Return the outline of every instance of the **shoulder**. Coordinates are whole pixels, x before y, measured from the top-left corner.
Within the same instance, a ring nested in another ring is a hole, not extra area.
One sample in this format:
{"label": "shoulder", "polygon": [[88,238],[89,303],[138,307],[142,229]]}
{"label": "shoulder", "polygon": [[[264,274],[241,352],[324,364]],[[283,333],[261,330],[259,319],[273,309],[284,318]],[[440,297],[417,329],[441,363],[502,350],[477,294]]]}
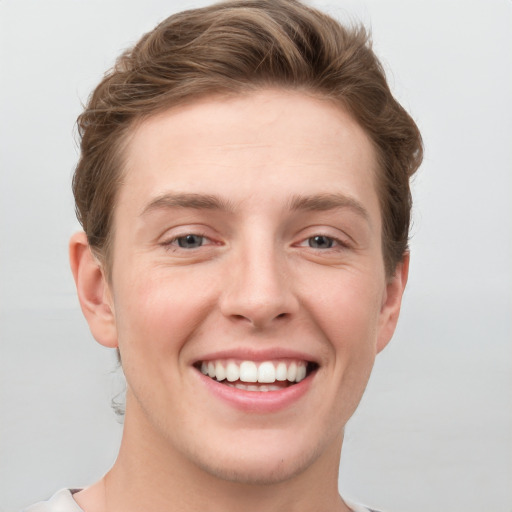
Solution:
{"label": "shoulder", "polygon": [[72,494],[77,490],[63,489],[54,494],[49,500],[45,501],[39,502],[26,508],[20,512],[83,512],[83,511],[74,500]]}
{"label": "shoulder", "polygon": [[[71,495],[78,490],[62,489],[53,495],[49,500],[40,502],[30,506],[20,512],[84,512],[78,505]],[[378,512],[377,510],[371,509],[355,503],[345,501],[348,506],[350,507],[353,512]]]}
{"label": "shoulder", "polygon": [[360,504],[355,503],[350,501],[344,500],[347,506],[354,512],[379,512],[379,511],[375,509],[369,508]]}

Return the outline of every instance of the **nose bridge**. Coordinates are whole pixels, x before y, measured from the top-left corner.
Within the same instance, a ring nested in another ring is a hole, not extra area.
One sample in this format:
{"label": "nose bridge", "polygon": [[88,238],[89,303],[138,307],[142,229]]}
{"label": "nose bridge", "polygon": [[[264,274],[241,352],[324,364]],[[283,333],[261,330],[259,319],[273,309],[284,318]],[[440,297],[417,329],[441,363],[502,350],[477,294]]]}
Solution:
{"label": "nose bridge", "polygon": [[297,303],[292,287],[284,251],[269,233],[259,232],[246,237],[232,256],[228,273],[229,284],[225,287],[221,303],[221,307],[224,315],[234,319],[244,320],[249,322],[256,327],[263,327],[276,320],[288,318],[296,311]]}

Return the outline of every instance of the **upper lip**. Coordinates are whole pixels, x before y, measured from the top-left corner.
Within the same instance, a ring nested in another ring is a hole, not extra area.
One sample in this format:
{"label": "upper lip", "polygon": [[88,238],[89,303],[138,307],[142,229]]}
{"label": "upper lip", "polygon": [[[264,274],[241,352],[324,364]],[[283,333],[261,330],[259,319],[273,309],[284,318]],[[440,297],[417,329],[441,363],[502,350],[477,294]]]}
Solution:
{"label": "upper lip", "polygon": [[281,359],[289,359],[306,361],[306,362],[319,364],[318,358],[309,353],[277,347],[276,348],[258,349],[243,348],[229,349],[206,353],[195,359],[191,364],[195,365],[204,361],[220,360],[225,359],[245,360],[257,362],[270,361]]}

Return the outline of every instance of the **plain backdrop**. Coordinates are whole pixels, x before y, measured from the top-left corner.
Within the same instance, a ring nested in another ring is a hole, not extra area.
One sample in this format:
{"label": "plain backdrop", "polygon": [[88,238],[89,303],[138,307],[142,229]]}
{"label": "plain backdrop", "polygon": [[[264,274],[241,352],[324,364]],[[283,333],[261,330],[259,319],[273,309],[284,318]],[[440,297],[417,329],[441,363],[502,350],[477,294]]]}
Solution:
{"label": "plain backdrop", "polygon": [[[340,474],[340,491],[346,496],[391,512],[475,511],[511,512],[512,502],[512,2],[508,0],[335,0],[313,3],[342,20],[359,19],[372,29],[376,51],[385,66],[394,93],[415,118],[424,136],[426,159],[415,181],[411,273],[399,328],[390,346],[380,355],[361,406],[347,428]],[[98,479],[114,461],[122,429],[109,405],[118,388],[114,355],[94,342],[80,313],[67,260],[67,239],[77,227],[69,184],[77,156],[74,122],[87,96],[119,53],[173,11],[206,4],[202,1],[144,0],[0,0],[0,449],[0,512],[12,511],[49,496],[58,488],[84,486]]]}

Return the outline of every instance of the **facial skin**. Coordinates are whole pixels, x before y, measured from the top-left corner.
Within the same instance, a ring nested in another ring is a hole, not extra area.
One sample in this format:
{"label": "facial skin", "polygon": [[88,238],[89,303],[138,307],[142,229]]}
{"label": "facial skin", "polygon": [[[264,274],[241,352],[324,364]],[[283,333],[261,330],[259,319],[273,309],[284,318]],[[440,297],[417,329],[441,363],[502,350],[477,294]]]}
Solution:
{"label": "facial skin", "polygon": [[[387,344],[395,328],[407,275],[407,260],[390,279],[385,275],[381,243],[381,218],[375,184],[377,169],[373,147],[363,130],[338,106],[299,92],[268,90],[230,98],[212,97],[152,117],[136,128],[127,145],[125,173],[114,216],[113,256],[110,280],[87,246],[83,234],[76,235],[71,241],[71,259],[82,307],[96,339],[105,346],[119,347],[128,385],[125,429],[120,456],[111,474],[135,489],[135,474],[153,475],[161,489],[166,479],[188,485],[191,477],[221,494],[220,482],[234,488],[283,488],[284,483],[317,481],[316,506],[337,494],[337,475],[344,425],[353,413],[363,393],[377,352]],[[270,405],[272,392],[239,391],[214,382],[200,372],[201,362],[227,359],[276,362],[307,361],[312,372],[297,387],[301,392]],[[229,397],[220,396],[228,388]]]}

